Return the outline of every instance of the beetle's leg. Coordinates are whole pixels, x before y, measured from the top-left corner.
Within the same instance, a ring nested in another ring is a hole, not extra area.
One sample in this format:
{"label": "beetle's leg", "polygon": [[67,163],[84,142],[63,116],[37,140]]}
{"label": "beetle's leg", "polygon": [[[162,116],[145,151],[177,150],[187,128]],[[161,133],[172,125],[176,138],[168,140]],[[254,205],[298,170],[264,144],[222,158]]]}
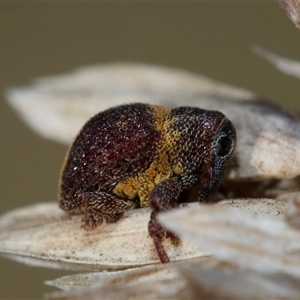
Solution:
{"label": "beetle's leg", "polygon": [[87,230],[91,230],[105,221],[109,223],[116,222],[121,216],[125,210],[132,209],[136,206],[136,202],[129,200],[121,199],[114,195],[103,192],[99,192],[95,193],[83,193],[80,197],[80,206],[82,210],[86,213],[82,220],[82,227]]}
{"label": "beetle's leg", "polygon": [[177,205],[177,200],[181,191],[181,186],[180,182],[179,177],[174,177],[163,181],[156,186],[152,191],[149,196],[149,206],[153,209],[151,215],[150,220],[148,226],[148,231],[150,236],[153,240],[156,250],[160,259],[163,264],[169,262],[168,254],[166,253],[162,244],[163,240],[167,237],[167,232],[165,228],[160,225],[156,218],[157,214],[160,212],[166,211],[176,207]]}
{"label": "beetle's leg", "polygon": [[179,207],[179,205],[177,202],[180,192],[184,189],[189,188],[196,183],[198,179],[198,175],[194,174],[186,174],[188,175],[174,177],[163,181],[157,185],[149,195],[149,204],[152,209],[151,217],[148,226],[148,231],[151,238],[152,238],[159,257],[162,263],[170,262],[168,256],[164,249],[162,244],[163,240],[167,238],[171,238],[172,244],[177,245],[180,243],[180,239],[173,234],[174,233],[169,232],[158,222],[156,217],[158,213],[170,210]]}
{"label": "beetle's leg", "polygon": [[157,212],[153,211],[152,211],[149,223],[148,224],[148,230],[149,234],[153,241],[156,251],[161,262],[162,263],[166,263],[170,262],[169,258],[162,244],[163,241],[166,237],[166,231],[158,222],[156,218]]}

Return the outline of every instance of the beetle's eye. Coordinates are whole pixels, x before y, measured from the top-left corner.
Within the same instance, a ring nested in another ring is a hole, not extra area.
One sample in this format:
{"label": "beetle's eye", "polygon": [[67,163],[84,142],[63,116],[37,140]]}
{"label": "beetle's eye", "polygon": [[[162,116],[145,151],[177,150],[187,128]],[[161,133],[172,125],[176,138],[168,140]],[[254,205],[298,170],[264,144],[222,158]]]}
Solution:
{"label": "beetle's eye", "polygon": [[224,156],[228,155],[232,148],[232,140],[227,136],[222,136],[217,140],[216,147],[216,151],[219,156]]}

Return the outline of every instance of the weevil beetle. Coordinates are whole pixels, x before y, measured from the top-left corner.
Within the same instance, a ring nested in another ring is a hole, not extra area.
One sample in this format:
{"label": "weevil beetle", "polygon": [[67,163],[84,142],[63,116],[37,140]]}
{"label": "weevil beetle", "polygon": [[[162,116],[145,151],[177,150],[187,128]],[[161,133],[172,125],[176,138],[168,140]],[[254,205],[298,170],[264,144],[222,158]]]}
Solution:
{"label": "weevil beetle", "polygon": [[82,220],[84,229],[90,230],[104,222],[116,222],[125,210],[148,206],[153,208],[148,226],[148,232],[153,241],[159,257],[162,263],[170,262],[162,244],[164,239],[170,237],[173,244],[177,244],[179,239],[164,229],[156,219],[156,215],[161,212],[173,209],[179,206],[177,201],[181,192],[200,182],[199,201],[209,201],[215,192],[219,189],[225,169],[232,156],[236,142],[236,132],[231,122],[221,113],[217,111],[209,111],[193,107],[179,107],[170,109],[146,104],[135,103],[112,108],[97,114],[85,124],[69,150],[62,168],[59,189],[59,204],[60,208],[71,213],[81,213],[85,214]]}

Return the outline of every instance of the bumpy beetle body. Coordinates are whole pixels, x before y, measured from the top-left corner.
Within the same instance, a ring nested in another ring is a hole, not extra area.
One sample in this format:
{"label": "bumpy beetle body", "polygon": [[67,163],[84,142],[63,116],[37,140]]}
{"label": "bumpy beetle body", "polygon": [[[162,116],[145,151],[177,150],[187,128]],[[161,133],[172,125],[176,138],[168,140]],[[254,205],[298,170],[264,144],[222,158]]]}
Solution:
{"label": "bumpy beetle body", "polygon": [[118,107],[107,110],[98,114],[86,123],[70,148],[62,169],[59,191],[59,203],[61,208],[72,213],[84,213],[83,227],[88,230],[93,228],[104,221],[109,222],[117,221],[125,210],[140,207],[149,206],[153,209],[148,227],[149,233],[153,240],[161,262],[169,262],[168,257],[162,245],[162,241],[167,237],[171,237],[173,244],[180,242],[177,238],[165,230],[156,220],[157,213],[178,207],[177,201],[180,193],[200,181],[201,187],[199,194],[199,201],[208,201],[214,193],[220,186],[224,171],[232,155],[235,146],[236,136],[235,130],[231,122],[220,112],[203,110],[198,108],[184,107],[169,109],[161,107],[137,103]]}

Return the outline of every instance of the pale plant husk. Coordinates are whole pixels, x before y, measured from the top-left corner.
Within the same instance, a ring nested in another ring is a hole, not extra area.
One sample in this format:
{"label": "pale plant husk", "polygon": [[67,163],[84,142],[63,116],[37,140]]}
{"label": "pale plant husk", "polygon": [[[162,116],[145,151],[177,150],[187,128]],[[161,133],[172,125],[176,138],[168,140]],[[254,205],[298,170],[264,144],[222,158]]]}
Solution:
{"label": "pale plant husk", "polygon": [[283,201],[287,201],[286,214],[285,218],[288,223],[296,228],[300,230],[300,192],[295,192],[297,193],[284,194],[280,196],[277,197],[277,200]]}
{"label": "pale plant husk", "polygon": [[213,254],[217,258],[257,272],[279,273],[283,273],[300,279],[300,231],[290,225],[283,219],[276,219],[245,211],[236,210],[226,207],[202,205],[192,209],[186,208],[160,215],[159,219],[164,226],[182,238],[187,239]]}
{"label": "pale plant husk", "polygon": [[[76,266],[76,268],[99,270],[121,269],[159,263],[159,260],[151,239],[148,235],[148,222],[150,218],[150,208],[138,209],[126,212],[118,222],[110,224],[104,224],[93,231],[86,231],[80,228],[82,215],[71,216],[64,213],[59,209],[56,203],[44,203],[22,208],[8,213],[0,218],[0,252],[13,258],[15,255],[18,260],[25,259],[28,264],[32,261],[35,265],[39,261],[40,266],[44,264],[49,267],[52,262],[54,268],[69,266]],[[240,211],[249,210],[255,214],[275,218],[284,218],[286,207],[286,201],[277,201],[270,199],[238,199],[221,201],[215,206],[228,207]],[[184,260],[206,256],[210,253],[203,251],[198,247],[184,240],[176,248],[167,239],[164,244],[171,261]],[[188,207],[195,208],[199,207],[199,203],[190,203]]]}
{"label": "pale plant husk", "polygon": [[[114,269],[121,269],[159,263],[159,260],[151,239],[148,235],[148,222],[150,218],[150,208],[138,209],[126,212],[118,222],[110,224],[104,224],[91,231],[86,231],[81,228],[81,215],[73,216],[62,213],[57,204],[53,202],[23,208],[4,215],[0,220],[0,251],[5,254],[38,259],[44,261],[49,268],[53,261],[55,269],[59,263],[63,263],[62,268],[65,264],[82,265],[84,270],[89,266],[93,269],[101,270]],[[173,247],[168,239],[165,244],[171,260],[186,259],[208,255],[196,247],[183,241],[179,247]]]}
{"label": "pale plant husk", "polygon": [[53,299],[165,299],[269,299],[298,298],[300,291],[300,287],[296,279],[284,274],[272,274],[257,272],[245,269],[241,269],[236,265],[226,263],[211,257],[184,262],[172,263],[168,265],[159,265],[149,266],[110,273],[97,273],[80,274],[67,276],[51,281],[46,282],[47,285],[56,286],[64,291],[47,294],[46,298]]}
{"label": "pale plant husk", "polygon": [[171,69],[160,66],[135,63],[111,63],[80,68],[69,73],[39,78],[35,80],[31,85],[23,87],[14,87],[7,90],[6,95],[9,102],[19,113],[29,126],[43,136],[69,145],[80,129],[86,121],[97,113],[113,106],[138,102],[167,106],[189,105],[189,99],[199,96],[210,99],[215,96],[230,98],[234,100],[245,99],[254,99],[255,95],[242,89],[234,88],[208,79],[203,76],[194,74],[180,69]]}
{"label": "pale plant husk", "polygon": [[185,278],[188,279],[189,284],[194,286],[198,293],[195,299],[275,299],[298,298],[300,294],[300,290],[299,279],[282,273],[269,274],[268,272],[257,272],[248,269],[240,268],[238,266],[222,262],[220,262],[213,267],[205,268],[201,265],[185,266],[181,267],[180,269]]}

